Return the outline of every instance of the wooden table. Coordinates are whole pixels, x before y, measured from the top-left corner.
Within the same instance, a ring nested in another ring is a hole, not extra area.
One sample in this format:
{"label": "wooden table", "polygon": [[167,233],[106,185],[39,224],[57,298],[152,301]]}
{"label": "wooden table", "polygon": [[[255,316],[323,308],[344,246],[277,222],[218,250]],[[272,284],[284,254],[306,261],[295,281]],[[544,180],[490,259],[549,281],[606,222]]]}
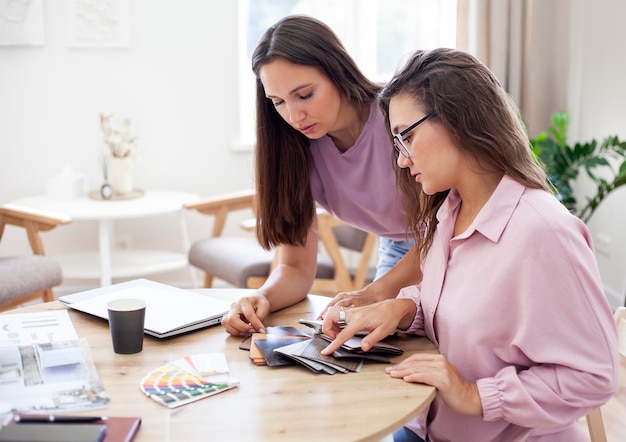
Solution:
{"label": "wooden table", "polygon": [[[165,340],[145,336],[143,352],[132,355],[113,354],[107,321],[71,310],[70,315],[79,336],[87,339],[101,380],[111,399],[104,414],[111,416],[141,416],[142,425],[135,442],[174,441],[304,441],[309,440],[334,441],[379,440],[399,428],[429,405],[437,393],[433,387],[411,383],[389,377],[384,371],[386,364],[366,362],[359,373],[327,375],[314,373],[301,366],[271,367],[254,365],[249,359],[249,352],[238,349],[242,339],[228,335],[220,325]],[[238,387],[178,408],[169,409],[156,403],[141,392],[139,385],[141,378],[155,368],[186,355],[204,352],[224,352],[227,358],[231,374],[241,381]],[[328,298],[310,294],[303,302],[271,315],[266,325],[290,325],[307,329],[297,321],[302,318],[315,318],[328,302]],[[404,349],[406,354],[392,360],[397,361],[416,351],[436,352],[430,340],[414,337],[392,337],[389,342]],[[199,291],[231,301],[240,297],[247,289],[203,289]],[[66,308],[56,301],[23,308],[12,312],[40,311]]]}

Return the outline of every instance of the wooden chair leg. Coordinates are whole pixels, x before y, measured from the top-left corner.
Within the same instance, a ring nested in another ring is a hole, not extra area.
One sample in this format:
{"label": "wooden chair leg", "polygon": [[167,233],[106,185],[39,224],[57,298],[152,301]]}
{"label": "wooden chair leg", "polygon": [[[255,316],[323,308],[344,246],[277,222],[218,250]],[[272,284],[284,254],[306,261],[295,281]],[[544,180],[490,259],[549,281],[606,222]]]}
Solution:
{"label": "wooden chair leg", "polygon": [[205,273],[204,283],[204,287],[207,288],[211,288],[212,286],[213,279],[213,275],[208,273]]}
{"label": "wooden chair leg", "polygon": [[[5,303],[0,306],[0,312],[2,312],[16,308],[17,308],[27,303],[34,301],[42,301],[46,300],[44,290],[39,292],[35,293],[25,296],[13,301]],[[52,296],[52,291],[50,291],[50,296]]]}
{"label": "wooden chair leg", "polygon": [[247,278],[246,284],[246,288],[255,289],[262,287],[262,285],[266,282],[267,278],[267,277],[266,277],[251,276]]}
{"label": "wooden chair leg", "polygon": [[591,442],[607,442],[606,434],[600,407],[592,412],[588,413],[586,417]]}
{"label": "wooden chair leg", "polygon": [[43,302],[49,302],[54,301],[54,297],[53,293],[52,288],[47,288],[42,292],[42,296]]}

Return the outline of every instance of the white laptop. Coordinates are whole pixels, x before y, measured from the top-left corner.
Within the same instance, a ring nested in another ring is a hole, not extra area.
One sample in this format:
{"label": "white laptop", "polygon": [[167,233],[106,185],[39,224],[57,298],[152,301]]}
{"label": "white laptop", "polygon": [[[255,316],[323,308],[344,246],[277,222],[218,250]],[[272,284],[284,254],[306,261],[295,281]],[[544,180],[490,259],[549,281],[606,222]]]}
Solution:
{"label": "white laptop", "polygon": [[219,324],[223,315],[229,311],[230,302],[207,295],[144,279],[137,279],[130,281],[59,297],[60,302],[75,310],[84,312],[108,320],[107,304],[110,300],[122,298],[139,298],[147,303],[144,330],[146,334],[160,338],[169,337],[194,330]]}

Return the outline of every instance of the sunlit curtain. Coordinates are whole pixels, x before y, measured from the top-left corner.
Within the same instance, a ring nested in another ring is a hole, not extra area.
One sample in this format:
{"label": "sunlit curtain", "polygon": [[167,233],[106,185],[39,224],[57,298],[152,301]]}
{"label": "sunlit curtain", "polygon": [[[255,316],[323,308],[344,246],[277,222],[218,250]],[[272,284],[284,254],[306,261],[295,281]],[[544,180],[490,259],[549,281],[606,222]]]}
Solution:
{"label": "sunlit curtain", "polygon": [[568,0],[458,0],[457,19],[457,47],[473,54],[493,71],[521,109],[531,136],[545,129],[553,112],[565,109],[567,103],[569,52],[569,23]]}

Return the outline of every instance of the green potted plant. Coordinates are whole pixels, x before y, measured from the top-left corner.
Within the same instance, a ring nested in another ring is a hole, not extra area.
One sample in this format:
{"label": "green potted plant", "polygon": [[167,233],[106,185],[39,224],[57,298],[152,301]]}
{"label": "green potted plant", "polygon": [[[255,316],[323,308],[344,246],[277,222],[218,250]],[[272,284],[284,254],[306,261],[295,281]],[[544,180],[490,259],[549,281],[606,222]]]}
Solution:
{"label": "green potted plant", "polygon": [[[567,145],[567,133],[569,121],[568,113],[563,111],[552,114],[552,121],[553,125],[547,128],[547,132],[543,132],[530,140],[534,154],[546,165],[548,177],[554,186],[559,199],[569,210],[587,223],[601,202],[615,189],[626,184],[626,142],[622,141],[616,136],[607,136],[600,144],[596,139],[583,143],[577,143],[573,146]],[[582,169],[596,186],[595,196],[587,199],[585,204],[579,204],[573,191],[573,185]]]}

